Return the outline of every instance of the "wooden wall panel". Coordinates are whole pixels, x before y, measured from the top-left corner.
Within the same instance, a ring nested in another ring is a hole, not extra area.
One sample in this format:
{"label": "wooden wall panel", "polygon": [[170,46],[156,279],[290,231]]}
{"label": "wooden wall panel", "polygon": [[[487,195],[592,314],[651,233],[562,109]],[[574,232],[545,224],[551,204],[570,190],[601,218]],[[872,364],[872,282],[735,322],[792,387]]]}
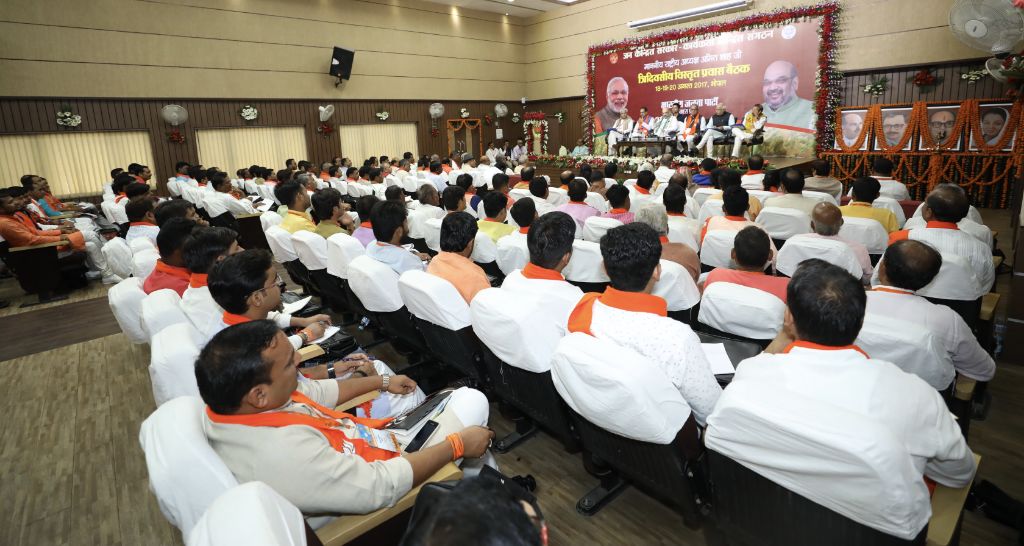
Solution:
{"label": "wooden wall panel", "polygon": [[[877,71],[862,71],[846,73],[843,83],[842,105],[847,106],[899,103],[908,103],[918,101],[948,101],[955,102],[970,98],[986,99],[1003,97],[1008,89],[1006,85],[998,82],[987,76],[972,85],[961,79],[961,74],[981,68],[985,59],[977,60],[930,66],[934,74],[942,79],[941,83],[933,89],[923,93],[907,80],[924,67],[919,66]],[[877,97],[863,93],[863,87],[883,77],[888,78],[888,90],[882,95]]]}

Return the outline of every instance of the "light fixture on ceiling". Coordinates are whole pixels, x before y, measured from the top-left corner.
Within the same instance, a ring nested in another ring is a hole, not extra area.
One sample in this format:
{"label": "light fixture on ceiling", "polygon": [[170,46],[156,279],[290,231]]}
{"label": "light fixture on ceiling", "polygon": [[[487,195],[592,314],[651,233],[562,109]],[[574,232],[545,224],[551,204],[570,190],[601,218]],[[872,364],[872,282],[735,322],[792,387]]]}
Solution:
{"label": "light fixture on ceiling", "polygon": [[628,28],[635,29],[701,17],[729,10],[745,8],[752,4],[752,0],[727,0],[694,8],[664,14],[644,19],[631,21],[627,23]]}

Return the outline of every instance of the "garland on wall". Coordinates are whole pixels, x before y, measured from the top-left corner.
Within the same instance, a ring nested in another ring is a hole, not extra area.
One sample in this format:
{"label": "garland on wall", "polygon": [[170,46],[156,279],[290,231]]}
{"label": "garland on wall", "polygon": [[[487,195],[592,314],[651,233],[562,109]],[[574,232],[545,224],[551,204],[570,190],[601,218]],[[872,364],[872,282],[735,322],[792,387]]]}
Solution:
{"label": "garland on wall", "polygon": [[[523,129],[526,147],[530,155],[539,155],[548,153],[549,133],[546,115],[542,112],[528,112],[524,114]],[[539,154],[537,152],[537,139],[539,139]]]}
{"label": "garland on wall", "polygon": [[661,33],[594,45],[588,49],[583,127],[583,134],[587,143],[593,148],[593,126],[591,122],[595,108],[595,78],[596,60],[598,56],[623,51],[641,46],[648,48],[660,47],[671,43],[712,37],[723,33],[747,29],[772,27],[821,16],[821,24],[818,31],[820,39],[814,103],[817,116],[817,151],[831,149],[834,126],[834,112],[840,101],[842,75],[836,68],[836,52],[838,20],[841,9],[838,2],[829,1],[813,5],[793,8],[784,8],[720,23],[716,23],[682,29],[674,29]]}

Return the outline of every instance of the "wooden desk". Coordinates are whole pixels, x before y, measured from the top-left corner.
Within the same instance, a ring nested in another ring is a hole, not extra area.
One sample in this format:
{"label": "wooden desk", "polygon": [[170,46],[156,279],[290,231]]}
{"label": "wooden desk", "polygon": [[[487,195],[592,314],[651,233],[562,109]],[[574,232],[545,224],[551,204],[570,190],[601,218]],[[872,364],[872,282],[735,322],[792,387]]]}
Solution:
{"label": "wooden desk", "polygon": [[[928,527],[927,546],[947,546],[952,542],[954,533],[958,526],[966,499],[971,486],[969,483],[966,487],[958,488],[953,488],[937,485],[931,498],[932,514]],[[980,455],[974,454],[976,469],[980,464]]]}

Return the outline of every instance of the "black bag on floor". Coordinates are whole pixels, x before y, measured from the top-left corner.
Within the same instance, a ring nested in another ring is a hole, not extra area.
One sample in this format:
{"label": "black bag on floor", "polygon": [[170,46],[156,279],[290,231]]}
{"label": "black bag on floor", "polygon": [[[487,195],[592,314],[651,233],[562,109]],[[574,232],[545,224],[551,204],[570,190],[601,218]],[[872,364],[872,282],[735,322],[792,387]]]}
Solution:
{"label": "black bag on floor", "polygon": [[[1019,531],[1024,532],[1024,504],[1010,496],[994,484],[986,480],[982,480],[973,487],[969,501],[969,506],[973,505],[970,510],[975,511],[996,522],[1006,525]],[[1019,537],[1019,544],[1024,544],[1024,533]]]}

